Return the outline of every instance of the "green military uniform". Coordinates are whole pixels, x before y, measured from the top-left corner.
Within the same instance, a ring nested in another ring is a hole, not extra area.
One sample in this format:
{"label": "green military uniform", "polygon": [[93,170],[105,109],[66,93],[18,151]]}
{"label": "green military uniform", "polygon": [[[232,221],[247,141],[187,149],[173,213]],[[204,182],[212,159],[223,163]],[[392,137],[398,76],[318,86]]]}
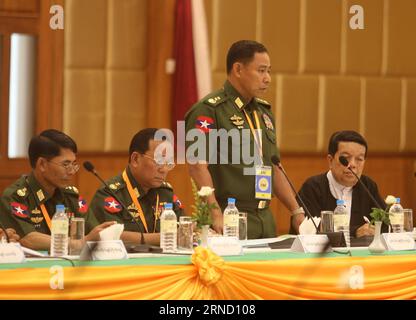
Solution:
{"label": "green military uniform", "polygon": [[[224,128],[227,132],[231,129],[243,130],[250,129],[244,110],[255,126],[254,110],[257,113],[262,131],[262,142],[263,164],[271,167],[271,158],[274,154],[279,157],[279,153],[276,143],[276,131],[270,104],[266,101],[256,98],[245,104],[242,97],[227,79],[223,88],[207,96],[192,107],[185,117],[187,134],[191,129],[199,129],[205,133],[207,142],[209,137],[208,132],[212,129],[219,129]],[[275,236],[275,222],[272,213],[269,208],[270,201],[255,199],[255,175],[243,175],[243,169],[253,167],[253,163],[244,165],[241,151],[239,163],[232,163],[231,149],[236,147],[236,141],[231,142],[229,137],[228,155],[221,154],[220,142],[217,146],[217,156],[209,155],[209,162],[208,169],[213,180],[216,198],[222,210],[227,206],[227,197],[235,197],[238,210],[248,212],[248,238],[266,238]],[[246,146],[250,151],[250,156],[257,152],[253,135],[250,132],[250,146]],[[228,164],[220,164],[220,158],[228,158]],[[191,147],[194,141],[187,141],[187,148]],[[243,150],[245,146],[241,146],[242,140],[240,133],[240,145]],[[219,164],[211,164],[214,159]],[[205,151],[208,156],[208,143]]]}
{"label": "green military uniform", "polygon": [[[8,227],[14,228],[18,234],[22,237],[32,232],[38,232],[50,235],[51,233],[43,214],[48,214],[51,220],[56,210],[56,204],[64,204],[66,208],[66,212],[72,214],[76,217],[81,217],[85,219],[85,230],[87,234],[98,224],[93,214],[88,210],[88,206],[86,202],[80,195],[76,187],[70,186],[63,189],[57,188],[53,195],[48,194],[42,187],[36,179],[33,174],[27,176],[23,176],[17,180],[4,191],[1,201],[0,208],[0,219]],[[45,213],[42,212],[42,204],[46,210]]]}
{"label": "green military uniform", "polygon": [[[99,222],[114,221],[124,224],[124,231],[142,232],[146,232],[144,225],[139,215],[139,211],[131,197],[126,184],[121,174],[107,181],[111,190],[129,211],[123,210],[122,205],[109,193],[105,187],[100,188],[96,193],[93,198],[90,206]],[[143,212],[147,227],[147,232],[151,233],[160,232],[160,215],[163,210],[164,203],[173,203],[173,208],[177,216],[183,215],[183,206],[174,194],[171,185],[165,181],[159,188],[151,188],[146,194],[134,178],[128,166],[126,172],[132,186],[134,193]]]}

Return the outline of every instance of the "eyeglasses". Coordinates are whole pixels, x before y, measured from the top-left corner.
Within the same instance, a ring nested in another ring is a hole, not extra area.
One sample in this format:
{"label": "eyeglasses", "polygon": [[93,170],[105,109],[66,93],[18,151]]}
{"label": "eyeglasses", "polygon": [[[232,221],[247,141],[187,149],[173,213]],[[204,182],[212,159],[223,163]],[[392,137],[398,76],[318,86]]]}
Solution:
{"label": "eyeglasses", "polygon": [[73,171],[75,174],[80,169],[80,165],[77,163],[76,162],[72,163],[68,162],[60,163],[54,162],[50,160],[47,161],[49,162],[64,168],[67,172]]}
{"label": "eyeglasses", "polygon": [[163,161],[162,159],[158,160],[156,160],[152,157],[146,154],[142,154],[143,156],[148,158],[152,160],[158,169],[165,167],[169,170],[171,170],[175,167],[175,163],[171,161]]}

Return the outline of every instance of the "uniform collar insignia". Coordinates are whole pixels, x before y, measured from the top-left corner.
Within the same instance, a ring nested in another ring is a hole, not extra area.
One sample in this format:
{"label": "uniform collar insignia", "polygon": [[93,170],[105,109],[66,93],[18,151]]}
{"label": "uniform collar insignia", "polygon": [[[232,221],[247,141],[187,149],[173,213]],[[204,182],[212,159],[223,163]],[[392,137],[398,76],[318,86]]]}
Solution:
{"label": "uniform collar insignia", "polygon": [[240,110],[244,105],[244,104],[240,98],[241,97],[237,97],[234,101],[235,103],[238,107]]}
{"label": "uniform collar insignia", "polygon": [[140,193],[137,187],[133,189],[135,190],[134,191],[137,198],[141,197],[140,196]]}
{"label": "uniform collar insignia", "polygon": [[37,196],[39,201],[41,201],[45,199],[44,193],[43,193],[42,189],[39,189],[36,193]]}

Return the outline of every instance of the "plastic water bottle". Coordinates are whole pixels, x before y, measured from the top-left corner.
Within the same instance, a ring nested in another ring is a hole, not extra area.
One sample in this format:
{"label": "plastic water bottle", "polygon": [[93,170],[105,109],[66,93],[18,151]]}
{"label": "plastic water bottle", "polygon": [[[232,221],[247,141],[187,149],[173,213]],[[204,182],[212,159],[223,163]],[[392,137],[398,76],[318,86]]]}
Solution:
{"label": "plastic water bottle", "polygon": [[400,203],[400,198],[396,198],[396,203],[391,206],[389,210],[389,217],[392,229],[392,232],[395,233],[403,232],[404,220],[403,208]]}
{"label": "plastic water bottle", "polygon": [[163,250],[163,252],[175,252],[177,249],[177,218],[175,213],[172,208],[173,208],[172,203],[166,203],[163,211],[160,218],[160,246]]}
{"label": "plastic water bottle", "polygon": [[350,245],[350,236],[349,221],[349,217],[345,204],[344,200],[337,200],[336,202],[337,206],[334,211],[333,215],[334,223],[334,231],[337,232],[343,232],[347,246],[349,247]]}
{"label": "plastic water bottle", "polygon": [[228,205],[225,209],[223,215],[223,232],[224,236],[235,237],[239,238],[239,212],[236,206],[235,205],[235,199],[233,198],[228,198]]}
{"label": "plastic water bottle", "polygon": [[56,207],[56,211],[52,218],[51,225],[51,243],[50,252],[51,256],[59,257],[63,256],[68,255],[68,240],[69,220],[65,211],[65,206],[59,203]]}

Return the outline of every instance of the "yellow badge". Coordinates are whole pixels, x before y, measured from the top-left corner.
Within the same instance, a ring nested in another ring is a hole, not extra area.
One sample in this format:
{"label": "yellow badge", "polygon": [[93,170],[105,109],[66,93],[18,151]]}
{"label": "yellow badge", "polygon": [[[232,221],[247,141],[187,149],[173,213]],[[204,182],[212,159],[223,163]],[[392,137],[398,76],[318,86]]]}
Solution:
{"label": "yellow badge", "polygon": [[74,186],[73,185],[72,190],[77,194],[79,194],[79,190]]}
{"label": "yellow badge", "polygon": [[235,102],[236,105],[241,109],[244,105],[244,104],[239,97],[237,97],[234,102]]}
{"label": "yellow badge", "polygon": [[131,205],[127,207],[128,210],[134,218],[135,219],[137,219],[139,216],[138,210],[134,203],[131,204]]}
{"label": "yellow badge", "polygon": [[230,119],[234,125],[238,127],[238,128],[242,128],[242,126],[244,123],[244,122],[243,118],[234,114]]}
{"label": "yellow badge", "polygon": [[39,216],[41,217],[31,217],[31,221],[35,224],[39,224],[40,223],[44,220],[43,216]]}
{"label": "yellow badge", "polygon": [[36,208],[37,209],[35,209],[31,211],[32,215],[40,215],[41,213],[41,211]]}
{"label": "yellow badge", "polygon": [[43,201],[41,200],[45,199],[45,197],[42,190],[41,189],[36,192],[36,193],[39,200],[39,201]]}
{"label": "yellow badge", "polygon": [[24,197],[26,195],[26,191],[27,189],[25,188],[21,188],[23,189],[19,189],[18,188],[17,193],[20,197]]}
{"label": "yellow badge", "polygon": [[110,189],[115,190],[117,190],[117,186],[115,184],[111,184],[109,185]]}
{"label": "yellow badge", "polygon": [[208,101],[210,104],[214,104],[220,100],[221,100],[221,97],[219,96],[218,96],[208,99]]}

